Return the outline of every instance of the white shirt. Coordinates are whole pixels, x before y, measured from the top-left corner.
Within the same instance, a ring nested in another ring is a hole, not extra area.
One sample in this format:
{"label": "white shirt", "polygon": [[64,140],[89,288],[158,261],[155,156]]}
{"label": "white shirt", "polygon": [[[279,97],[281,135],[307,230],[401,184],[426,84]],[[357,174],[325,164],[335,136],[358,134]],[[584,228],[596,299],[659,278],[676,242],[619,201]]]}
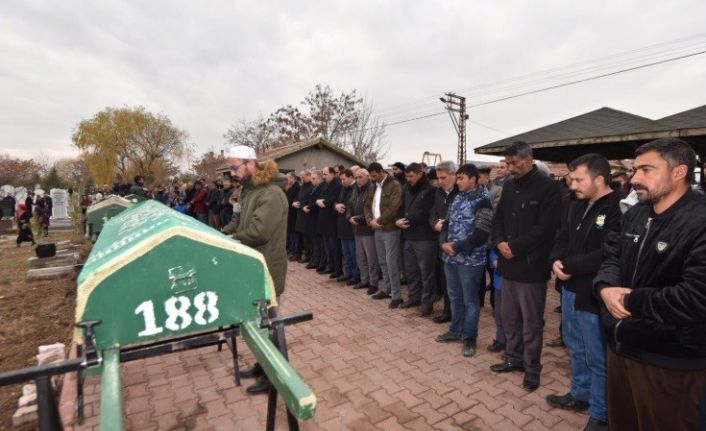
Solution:
{"label": "white shirt", "polygon": [[389,176],[386,175],[380,183],[376,183],[376,188],[373,201],[372,207],[373,219],[377,219],[381,216],[380,205],[381,200],[382,188],[384,182]]}

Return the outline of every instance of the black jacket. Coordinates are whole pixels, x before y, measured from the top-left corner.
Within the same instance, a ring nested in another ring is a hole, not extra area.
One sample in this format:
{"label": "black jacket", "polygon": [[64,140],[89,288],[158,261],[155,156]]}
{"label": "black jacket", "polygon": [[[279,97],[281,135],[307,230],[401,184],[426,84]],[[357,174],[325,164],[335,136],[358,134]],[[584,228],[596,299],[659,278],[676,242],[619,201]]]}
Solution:
{"label": "black jacket", "polygon": [[305,234],[319,234],[318,221],[319,212],[320,208],[316,204],[316,200],[320,198],[324,184],[322,183],[315,187],[312,187],[309,194],[302,203],[302,206],[308,206],[310,212],[305,215]]}
{"label": "black jacket", "polygon": [[338,178],[334,178],[330,183],[322,182],[322,190],[319,198],[324,200],[325,207],[319,209],[318,216],[318,231],[321,235],[337,237],[337,224],[338,214],[335,210],[334,206],[339,195],[342,186],[340,181]]}
{"label": "black jacket", "polygon": [[706,200],[690,190],[662,214],[655,215],[650,204],[642,203],[636,205],[623,215],[619,230],[607,238],[604,248],[604,260],[594,280],[594,287],[599,298],[601,288],[616,286],[632,288],[632,292],[625,298],[625,307],[633,316],[619,321],[612,317],[602,304],[601,314],[609,345],[618,354],[664,368],[687,370],[706,370]]}
{"label": "black jacket", "polygon": [[505,279],[527,283],[541,283],[549,281],[551,269],[549,259],[560,220],[560,193],[558,183],[542,173],[534,166],[531,171],[522,177],[508,180],[504,183],[500,201],[495,212],[492,235],[494,245],[507,240],[514,257],[509,261],[500,254],[498,260],[498,270]]}
{"label": "black jacket", "polygon": [[295,182],[289,189],[285,191],[288,201],[289,208],[288,212],[287,227],[287,232],[292,233],[296,232],[296,224],[298,211],[297,208],[292,207],[292,203],[298,199],[301,186],[298,182]]}
{"label": "black jacket", "polygon": [[438,187],[435,191],[434,203],[431,209],[430,209],[428,222],[433,231],[433,229],[439,219],[446,219],[449,207],[458,193],[458,188],[454,184],[454,188],[447,194],[445,190],[441,187]]}
{"label": "black jacket", "polygon": [[599,314],[599,305],[592,291],[593,279],[601,265],[603,254],[603,243],[607,234],[617,229],[622,214],[619,205],[620,197],[618,193],[612,192],[599,199],[586,211],[589,204],[589,200],[572,200],[568,210],[566,222],[562,224],[550,257],[550,264],[557,260],[561,260],[564,267],[564,272],[573,276],[568,280],[561,282],[566,289],[576,293],[575,309]]}
{"label": "black jacket", "polygon": [[401,230],[404,240],[436,240],[437,234],[429,225],[429,217],[430,211],[434,204],[435,196],[435,189],[429,181],[425,174],[413,187],[409,182],[404,185],[403,190],[403,201],[400,207],[400,214],[399,218],[405,218],[409,221],[410,228]]}
{"label": "black jacket", "polygon": [[353,216],[358,224],[357,226],[351,225],[353,230],[354,235],[373,235],[373,232],[367,224],[365,217],[365,203],[370,193],[374,193],[375,187],[371,180],[364,186],[360,188],[357,184],[353,186],[353,190],[351,193],[349,204],[346,208],[346,216],[348,220]]}
{"label": "black jacket", "polygon": [[[337,212],[337,234],[339,239],[344,240],[352,240],[354,239],[352,227],[346,216],[345,210],[342,214]],[[347,209],[348,208],[354,187],[354,185],[348,187],[342,186],[336,203],[343,203]]]}
{"label": "black jacket", "polygon": [[298,197],[297,197],[296,201],[300,202],[300,207],[297,211],[297,216],[296,220],[295,231],[301,233],[306,233],[306,220],[308,216],[303,210],[303,208],[308,200],[312,190],[313,186],[310,182],[306,182],[301,184]]}

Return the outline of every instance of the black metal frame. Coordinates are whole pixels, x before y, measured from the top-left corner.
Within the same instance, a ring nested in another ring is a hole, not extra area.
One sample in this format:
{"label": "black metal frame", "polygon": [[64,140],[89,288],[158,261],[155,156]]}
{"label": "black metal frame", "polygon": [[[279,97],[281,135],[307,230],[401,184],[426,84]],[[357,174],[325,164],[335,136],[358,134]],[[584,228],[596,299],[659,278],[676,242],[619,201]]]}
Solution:
{"label": "black metal frame", "polygon": [[[37,388],[39,427],[40,431],[63,430],[56,397],[51,381],[52,376],[73,372],[77,372],[77,413],[79,425],[84,422],[84,393],[83,388],[87,368],[100,365],[101,361],[95,346],[94,326],[100,324],[100,320],[85,320],[75,325],[82,328],[87,345],[77,345],[77,358],[67,360],[54,364],[24,368],[0,373],[0,387],[34,380]],[[239,325],[231,325],[214,330],[133,347],[122,348],[120,352],[120,362],[128,362],[169,353],[216,345],[220,351],[225,343],[232,352],[235,386],[241,386],[237,341],[240,331]],[[258,301],[257,305],[265,312],[260,324],[261,328],[269,328],[270,337],[285,358],[288,359],[287,348],[284,327],[313,319],[313,313],[306,311],[287,316],[271,318],[267,316],[267,301]],[[271,384],[268,396],[267,431],[273,431],[275,426],[277,399],[276,389]],[[295,417],[287,410],[289,431],[299,431],[299,424]]]}

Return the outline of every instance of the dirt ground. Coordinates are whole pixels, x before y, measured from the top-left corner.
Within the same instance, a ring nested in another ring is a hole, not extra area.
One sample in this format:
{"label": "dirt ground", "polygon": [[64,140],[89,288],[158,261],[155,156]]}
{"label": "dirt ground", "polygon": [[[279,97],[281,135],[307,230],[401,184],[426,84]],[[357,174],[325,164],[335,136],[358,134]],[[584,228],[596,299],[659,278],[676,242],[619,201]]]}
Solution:
{"label": "dirt ground", "polygon": [[[52,280],[25,282],[25,276],[28,268],[27,259],[35,254],[34,248],[27,242],[17,249],[15,243],[16,235],[1,235],[0,240],[0,371],[6,371],[18,368],[36,365],[35,356],[39,345],[61,342],[69,346],[74,318],[75,298],[75,277],[66,277]],[[17,408],[17,402],[21,392],[21,385],[0,387],[0,430],[18,429],[12,427],[11,418]],[[90,246],[85,243],[81,235],[71,231],[51,233],[47,239],[51,241],[70,240],[75,244],[83,243],[82,262]],[[36,429],[31,426],[20,429]]]}

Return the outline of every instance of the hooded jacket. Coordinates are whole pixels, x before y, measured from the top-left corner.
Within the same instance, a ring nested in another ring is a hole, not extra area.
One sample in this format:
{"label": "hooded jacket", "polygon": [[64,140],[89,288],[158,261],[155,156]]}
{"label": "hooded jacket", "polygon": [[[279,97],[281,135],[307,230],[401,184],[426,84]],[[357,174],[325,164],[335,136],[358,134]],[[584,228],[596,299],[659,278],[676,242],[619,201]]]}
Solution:
{"label": "hooded jacket", "polygon": [[574,309],[599,314],[598,303],[592,292],[593,279],[600,267],[603,255],[603,243],[608,233],[617,229],[622,214],[619,205],[620,197],[616,192],[611,192],[596,201],[588,208],[589,200],[572,200],[568,211],[566,220],[559,232],[549,260],[550,264],[557,260],[561,260],[564,267],[564,272],[571,275],[570,280],[560,281],[564,288],[576,293]]}
{"label": "hooded jacket", "polygon": [[284,291],[287,268],[287,254],[286,250],[288,203],[287,198],[282,188],[279,184],[277,164],[273,160],[268,160],[263,163],[262,168],[255,173],[252,178],[244,183],[240,199],[241,211],[238,226],[233,237],[238,240],[262,253],[274,283],[276,294],[280,295]]}
{"label": "hooded jacket", "polygon": [[651,204],[639,203],[624,214],[618,231],[608,237],[604,246],[604,260],[594,280],[594,288],[598,298],[603,288],[614,286],[628,287],[632,290],[625,300],[625,307],[633,316],[619,321],[609,314],[601,301],[601,315],[609,345],[616,353],[642,362],[669,369],[692,370],[706,370],[706,202],[703,197],[690,190],[662,214],[654,214]]}

